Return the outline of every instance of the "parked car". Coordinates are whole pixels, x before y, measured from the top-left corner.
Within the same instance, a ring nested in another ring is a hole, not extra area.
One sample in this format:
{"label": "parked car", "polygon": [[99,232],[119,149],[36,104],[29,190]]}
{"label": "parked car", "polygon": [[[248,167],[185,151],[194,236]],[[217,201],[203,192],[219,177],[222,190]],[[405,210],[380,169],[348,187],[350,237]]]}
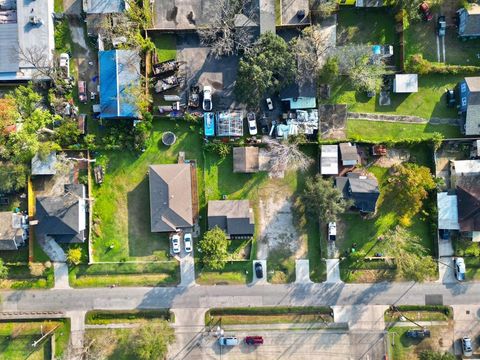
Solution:
{"label": "parked car", "polygon": [[442,15],[437,18],[437,33],[439,37],[444,37],[446,33],[446,20],[445,16]]}
{"label": "parked car", "polygon": [[212,88],[209,86],[204,86],[203,93],[203,100],[202,107],[204,111],[211,111],[212,109]]}
{"label": "parked car", "polygon": [[218,339],[219,346],[235,346],[239,344],[238,339],[234,336],[223,336]]}
{"label": "parked car", "polygon": [[256,121],[255,113],[250,112],[250,113],[247,114],[248,127],[249,133],[251,136],[257,135],[258,131]]}
{"label": "parked car", "polygon": [[256,262],[255,265],[255,273],[257,278],[259,279],[263,278],[263,268],[262,263],[258,262]]}
{"label": "parked car", "polygon": [[188,253],[192,252],[192,237],[191,233],[188,233],[184,234],[184,247],[186,252]]}
{"label": "parked car", "polygon": [[66,78],[70,78],[69,61],[70,56],[66,53],[61,53],[59,59],[59,64],[60,68],[64,71]]}
{"label": "parked car", "polygon": [[245,339],[245,343],[249,345],[260,345],[264,343],[263,337],[261,336],[247,336]]}
{"label": "parked car", "polygon": [[472,342],[470,338],[468,337],[463,337],[461,341],[462,343],[462,352],[464,356],[469,357],[473,355],[473,351]]}
{"label": "parked car", "polygon": [[174,234],[172,237],[171,241],[172,243],[172,249],[173,253],[177,254],[180,253],[180,237],[178,234]]}
{"label": "parked car", "polygon": [[430,21],[433,19],[433,15],[431,13],[430,8],[427,2],[422,2],[424,3],[420,4],[419,9],[422,15],[422,17],[424,20],[425,21]]}
{"label": "parked car", "polygon": [[412,329],[407,331],[406,336],[410,338],[414,338],[421,339],[432,336],[431,335],[430,330],[426,329]]}
{"label": "parked car", "polygon": [[451,108],[455,107],[456,104],[455,93],[453,89],[447,89],[446,92],[446,97],[447,107]]}
{"label": "parked car", "polygon": [[466,268],[465,263],[463,258],[459,257],[458,257],[454,259],[454,264],[455,276],[458,281],[464,281],[465,279]]}
{"label": "parked car", "polygon": [[274,109],[272,100],[270,99],[272,98],[267,98],[266,101],[267,106],[268,110],[272,111]]}
{"label": "parked car", "polygon": [[336,239],[336,222],[330,222],[328,225],[328,240],[331,241],[335,241]]}

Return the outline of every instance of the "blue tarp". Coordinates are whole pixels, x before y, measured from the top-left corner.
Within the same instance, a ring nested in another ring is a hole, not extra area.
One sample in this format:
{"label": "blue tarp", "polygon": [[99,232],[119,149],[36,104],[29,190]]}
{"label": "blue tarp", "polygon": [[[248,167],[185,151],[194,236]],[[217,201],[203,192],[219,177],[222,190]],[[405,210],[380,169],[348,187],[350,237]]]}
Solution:
{"label": "blue tarp", "polygon": [[101,109],[100,118],[134,118],[138,117],[138,112],[132,92],[132,88],[138,86],[140,81],[140,59],[137,52],[130,50],[112,50],[108,51],[99,51],[100,87],[100,105]]}

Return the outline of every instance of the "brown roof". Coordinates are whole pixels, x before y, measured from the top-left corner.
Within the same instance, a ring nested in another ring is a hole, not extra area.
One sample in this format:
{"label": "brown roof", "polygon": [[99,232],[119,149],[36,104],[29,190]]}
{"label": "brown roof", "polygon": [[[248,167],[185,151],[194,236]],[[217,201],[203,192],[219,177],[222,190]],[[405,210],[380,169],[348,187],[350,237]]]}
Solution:
{"label": "brown roof", "polygon": [[217,226],[223,230],[229,235],[254,235],[254,218],[252,209],[250,207],[249,200],[216,200],[208,202],[208,228],[211,229]]}
{"label": "brown roof", "polygon": [[243,173],[253,173],[259,171],[259,151],[258,147],[234,147],[233,150],[233,162],[234,172]]}
{"label": "brown roof", "polygon": [[151,165],[149,168],[150,196],[151,232],[165,232],[176,231],[177,228],[184,228],[193,226],[192,194],[191,181],[190,164],[167,164],[163,165]]}
{"label": "brown roof", "polygon": [[480,177],[476,176],[464,176],[458,178],[456,186],[458,203],[458,214],[460,229],[460,231],[464,231],[468,232],[475,231],[480,231]]}

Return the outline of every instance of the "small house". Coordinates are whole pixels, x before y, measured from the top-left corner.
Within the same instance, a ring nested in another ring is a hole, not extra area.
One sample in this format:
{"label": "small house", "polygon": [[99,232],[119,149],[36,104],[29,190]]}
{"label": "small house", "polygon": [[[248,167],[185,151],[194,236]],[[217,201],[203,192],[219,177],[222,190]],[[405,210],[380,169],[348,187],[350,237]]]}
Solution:
{"label": "small house", "polygon": [[374,213],[376,210],[376,204],[380,195],[377,178],[363,176],[358,173],[348,173],[346,177],[336,177],[335,182],[336,188],[341,191],[345,199],[352,199],[354,203],[353,207],[364,213]]}
{"label": "small house", "polygon": [[480,77],[467,77],[457,85],[457,91],[459,99],[459,108],[464,126],[465,135],[480,135]]}
{"label": "small house", "polygon": [[463,236],[473,239],[472,241],[480,242],[480,176],[465,176],[457,179],[456,190],[458,209],[458,215],[459,229]]}
{"label": "small house", "polygon": [[469,3],[468,7],[462,8],[457,11],[457,31],[458,35],[461,40],[476,39],[480,37],[480,5],[473,3]]}
{"label": "small house", "polygon": [[338,175],[339,171],[338,162],[338,145],[322,145],[321,148],[320,167],[320,171],[321,175]]}
{"label": "small house", "polygon": [[359,156],[358,151],[356,145],[352,145],[351,143],[340,143],[339,145],[342,164],[344,166],[354,166],[358,164],[359,162]]}
{"label": "small house", "polygon": [[259,171],[259,147],[247,146],[245,147],[233,147],[233,173],[254,173]]}
{"label": "small house", "polygon": [[4,212],[0,212],[0,251],[9,250],[16,250],[24,244],[26,238],[24,229],[25,223],[25,218],[22,214],[9,212],[8,211]]}
{"label": "small house", "polygon": [[218,227],[224,231],[229,239],[242,238],[250,238],[254,235],[255,227],[254,214],[252,209],[248,200],[217,200],[208,202],[208,230],[215,228],[213,227]]}
{"label": "small house", "polygon": [[418,92],[418,74],[396,74],[393,83],[393,93],[414,93]]}

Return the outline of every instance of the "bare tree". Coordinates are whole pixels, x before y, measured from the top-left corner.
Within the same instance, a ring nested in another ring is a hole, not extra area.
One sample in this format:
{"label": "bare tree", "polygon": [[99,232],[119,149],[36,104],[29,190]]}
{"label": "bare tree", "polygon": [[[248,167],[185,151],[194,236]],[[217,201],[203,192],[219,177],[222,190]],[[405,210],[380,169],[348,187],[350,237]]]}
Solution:
{"label": "bare tree", "polygon": [[227,55],[232,55],[241,52],[248,52],[253,43],[253,35],[251,31],[252,25],[257,24],[257,17],[258,9],[251,0],[214,0],[211,7],[215,12],[209,21],[208,25],[200,25],[197,30],[199,34],[202,45],[209,46],[211,54],[216,58]]}
{"label": "bare tree", "polygon": [[313,161],[313,160],[300,150],[297,143],[290,143],[287,141],[278,141],[264,136],[261,141],[266,144],[269,152],[269,164],[270,172],[274,174],[282,173],[287,170],[300,171],[305,171],[309,168]]}
{"label": "bare tree", "polygon": [[47,48],[35,45],[26,48],[20,47],[12,49],[12,57],[18,59],[22,63],[29,65],[35,69],[33,76],[34,80],[46,80],[50,79],[53,85],[57,85],[61,79],[62,73],[59,68],[58,64],[58,60],[53,54],[49,54],[49,50]]}

